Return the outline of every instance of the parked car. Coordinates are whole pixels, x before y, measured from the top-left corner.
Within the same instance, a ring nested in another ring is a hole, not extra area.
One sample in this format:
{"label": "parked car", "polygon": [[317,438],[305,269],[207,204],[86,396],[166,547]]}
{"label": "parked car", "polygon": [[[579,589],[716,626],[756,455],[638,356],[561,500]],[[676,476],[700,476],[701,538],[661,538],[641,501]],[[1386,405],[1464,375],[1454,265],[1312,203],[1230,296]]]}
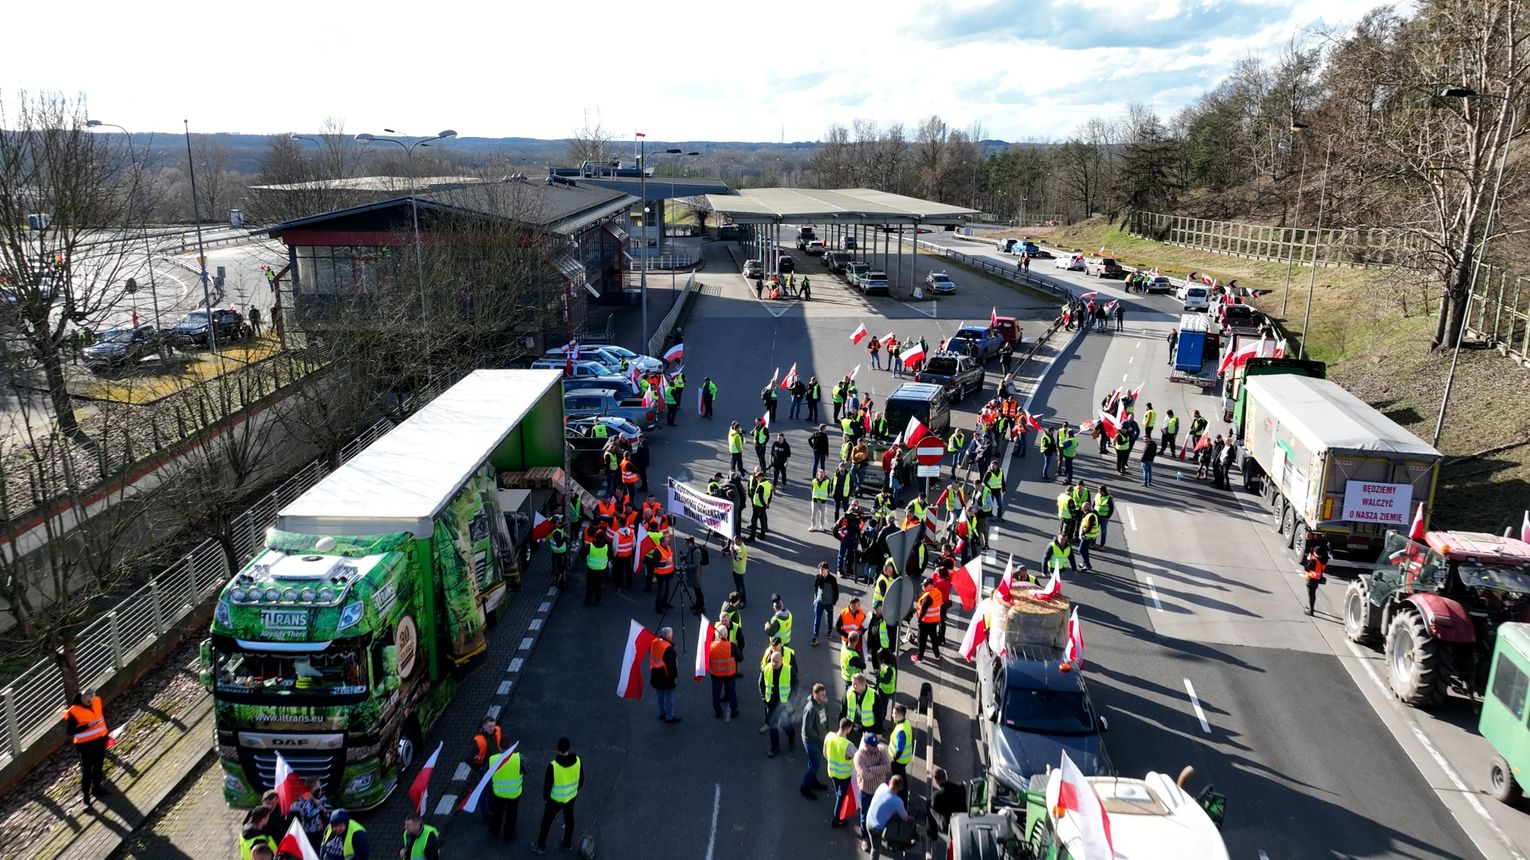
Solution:
{"label": "parked car", "polygon": [[1021,247],[1018,252],[1025,254],[1034,259],[1049,259],[1054,258],[1052,254],[1039,246],[1033,241],[1026,240],[1021,243]]}
{"label": "parked car", "polygon": [[1012,654],[998,658],[989,647],[978,646],[976,701],[980,739],[989,771],[996,785],[996,802],[1023,796],[1030,777],[1054,767],[1064,751],[1085,776],[1109,775],[1112,769],[1102,736],[1109,726],[1094,708],[1081,673],[1054,654]]}
{"label": "parked car", "polygon": [[745,261],[742,272],[743,277],[759,280],[764,278],[765,272],[763,261],[759,259],[750,259]]}
{"label": "parked car", "polygon": [[844,237],[842,245],[845,250],[857,250],[857,241],[854,235],[848,234]]}
{"label": "parked car", "polygon": [[236,310],[218,307],[211,312],[211,326],[209,322],[209,312],[205,309],[198,309],[189,312],[169,329],[167,335],[170,341],[179,346],[208,346],[210,328],[219,342],[234,341],[243,335],[244,319]]}
{"label": "parked car", "polygon": [[814,227],[810,226],[804,226],[797,229],[796,244],[797,250],[807,251],[810,243],[815,241],[819,241]]}
{"label": "parked car", "polygon": [[942,350],[929,356],[920,370],[914,374],[914,381],[944,386],[950,402],[961,402],[969,394],[981,390],[984,382],[984,368],[966,354]]}
{"label": "parked car", "polygon": [[[644,373],[655,373],[664,370],[664,362],[653,357],[640,355],[624,347],[608,344],[595,344],[581,343],[579,347],[580,359],[597,361],[609,367],[620,369],[622,360],[626,360],[630,366],[634,364]],[[563,347],[556,347],[545,351],[544,359],[561,360],[564,356]]]}
{"label": "parked car", "polygon": [[1180,297],[1185,311],[1197,310],[1204,311],[1209,308],[1209,290],[1205,286],[1192,284],[1182,288]]}
{"label": "parked car", "polygon": [[[612,416],[592,416],[588,417],[567,419],[565,432],[566,440],[599,440],[599,444],[603,445],[606,439],[615,436],[622,436],[630,442],[634,442],[643,435],[643,431],[635,424],[623,418]],[[597,427],[604,428],[597,432]]]}
{"label": "parked car", "polygon": [[1017,251],[1016,246],[1019,244],[1020,240],[1016,238],[1004,238],[996,241],[996,250],[1005,253],[1011,253]]}
{"label": "parked car", "polygon": [[1145,292],[1149,294],[1156,293],[1169,293],[1174,292],[1174,287],[1170,279],[1167,276],[1159,275],[1151,278],[1147,281],[1145,288]]}
{"label": "parked car", "polygon": [[152,324],[112,329],[101,333],[91,345],[83,350],[83,361],[88,368],[97,373],[134,365],[145,358],[157,355],[162,339],[159,331]]}
{"label": "parked car", "polygon": [[610,389],[617,392],[622,398],[641,398],[641,390],[626,376],[610,375],[604,376],[590,376],[563,380],[563,387],[566,392],[578,390],[601,388]]}
{"label": "parked car", "polygon": [[823,261],[830,274],[842,275],[847,265],[855,260],[854,253],[846,251],[833,251],[825,253]]}
{"label": "parked car", "polygon": [[924,279],[927,290],[937,295],[954,295],[957,291],[956,284],[946,272],[932,272]]}
{"label": "parked car", "polygon": [[796,269],[795,259],[789,254],[782,254],[777,261],[777,272],[780,274],[794,273]]}
{"label": "parked car", "polygon": [[859,278],[870,270],[869,264],[859,261],[852,261],[846,265],[843,274],[844,279],[849,285],[858,286]]}
{"label": "parked car", "polygon": [[617,417],[633,423],[645,429],[652,429],[657,426],[655,405],[644,406],[640,400],[619,397],[618,392],[608,389],[582,389],[564,393],[564,413],[567,418],[598,417]]}
{"label": "parked car", "polygon": [[820,240],[814,239],[807,242],[804,249],[805,253],[811,256],[818,256],[825,253],[825,244]]}
{"label": "parked car", "polygon": [[558,370],[564,373],[566,378],[580,378],[617,375],[617,369],[595,360],[590,360],[583,358],[573,361],[571,367],[564,357],[550,359],[545,358],[532,361],[531,369],[545,369]]}
{"label": "parked car", "polygon": [[1085,273],[1101,278],[1124,279],[1126,275],[1124,268],[1113,258],[1105,257],[1091,259],[1086,262]]}
{"label": "parked car", "polygon": [[863,294],[888,294],[890,290],[890,282],[887,274],[879,270],[869,270],[858,276],[857,284]]}
{"label": "parked car", "polygon": [[947,350],[971,356],[981,365],[998,354],[1006,340],[1004,334],[991,326],[964,325],[947,342]]}
{"label": "parked car", "polygon": [[1055,259],[1054,268],[1070,271],[1084,271],[1086,267],[1085,259],[1082,254],[1065,254]]}

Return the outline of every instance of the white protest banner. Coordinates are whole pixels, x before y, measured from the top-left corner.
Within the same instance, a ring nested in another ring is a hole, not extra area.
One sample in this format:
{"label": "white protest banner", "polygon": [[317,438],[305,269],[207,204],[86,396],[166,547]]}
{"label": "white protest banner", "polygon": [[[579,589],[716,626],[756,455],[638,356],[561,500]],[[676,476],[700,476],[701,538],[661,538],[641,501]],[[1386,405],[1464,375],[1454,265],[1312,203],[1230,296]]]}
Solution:
{"label": "white protest banner", "polygon": [[668,494],[667,509],[670,513],[690,520],[697,523],[727,539],[733,538],[733,502],[715,497],[670,478],[668,482]]}
{"label": "white protest banner", "polygon": [[1362,481],[1347,481],[1341,520],[1361,523],[1372,523],[1405,527],[1411,523],[1412,485],[1405,483],[1389,483]]}

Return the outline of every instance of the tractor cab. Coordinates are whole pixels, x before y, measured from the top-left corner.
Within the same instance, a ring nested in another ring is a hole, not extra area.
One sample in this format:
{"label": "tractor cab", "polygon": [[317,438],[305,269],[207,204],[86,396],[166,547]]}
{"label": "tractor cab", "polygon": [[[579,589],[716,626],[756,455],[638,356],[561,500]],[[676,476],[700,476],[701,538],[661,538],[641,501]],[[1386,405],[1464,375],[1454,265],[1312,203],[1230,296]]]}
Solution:
{"label": "tractor cab", "polygon": [[1497,624],[1512,620],[1527,620],[1516,617],[1530,604],[1530,544],[1510,538],[1472,532],[1431,531],[1425,534],[1425,550],[1419,566],[1421,574],[1439,583],[1437,589],[1440,593],[1464,602],[1473,617],[1488,616]]}

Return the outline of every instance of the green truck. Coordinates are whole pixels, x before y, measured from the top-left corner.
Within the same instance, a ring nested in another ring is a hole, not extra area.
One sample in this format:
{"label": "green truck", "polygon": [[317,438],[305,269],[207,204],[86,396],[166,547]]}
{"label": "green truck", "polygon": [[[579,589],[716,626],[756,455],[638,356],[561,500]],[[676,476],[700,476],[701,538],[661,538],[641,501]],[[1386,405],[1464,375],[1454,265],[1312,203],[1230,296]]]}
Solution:
{"label": "green truck", "polygon": [[1527,726],[1527,693],[1530,689],[1530,624],[1515,622],[1501,625],[1498,629],[1491,671],[1482,704],[1479,722],[1479,732],[1492,745],[1495,754],[1490,763],[1490,785],[1495,798],[1506,803],[1515,803],[1521,798],[1524,775],[1530,764],[1530,730]]}
{"label": "green truck", "polygon": [[507,599],[507,581],[518,581],[517,557],[502,497],[523,498],[525,493],[500,488],[502,472],[561,469],[564,461],[561,375],[555,370],[476,370],[279,511],[262,551],[227,583],[215,606],[210,638],[202,646],[203,680],[213,694],[217,751],[225,772],[224,795],[231,805],[252,806],[274,783],[278,752],[300,776],[321,778],[332,805],[353,809],[375,807],[392,791],[432,722],[442,713],[468,663],[487,648],[486,627]]}
{"label": "green truck", "polygon": [[[1223,376],[1222,387],[1222,420],[1231,424],[1235,437],[1241,437],[1246,400],[1244,382],[1246,378],[1263,375],[1296,374],[1321,379],[1326,377],[1326,365],[1322,362],[1298,359],[1278,358],[1252,358]],[[1231,339],[1224,348],[1224,355],[1242,345],[1243,335]]]}

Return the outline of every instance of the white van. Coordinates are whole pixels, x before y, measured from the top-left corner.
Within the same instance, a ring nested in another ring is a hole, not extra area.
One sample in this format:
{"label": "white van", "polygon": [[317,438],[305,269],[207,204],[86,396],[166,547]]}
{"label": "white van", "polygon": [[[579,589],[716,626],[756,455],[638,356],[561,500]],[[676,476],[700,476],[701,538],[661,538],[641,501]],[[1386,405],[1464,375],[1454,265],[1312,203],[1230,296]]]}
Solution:
{"label": "white van", "polygon": [[1202,285],[1191,284],[1183,288],[1181,297],[1184,311],[1196,310],[1207,311],[1209,307],[1209,288]]}

